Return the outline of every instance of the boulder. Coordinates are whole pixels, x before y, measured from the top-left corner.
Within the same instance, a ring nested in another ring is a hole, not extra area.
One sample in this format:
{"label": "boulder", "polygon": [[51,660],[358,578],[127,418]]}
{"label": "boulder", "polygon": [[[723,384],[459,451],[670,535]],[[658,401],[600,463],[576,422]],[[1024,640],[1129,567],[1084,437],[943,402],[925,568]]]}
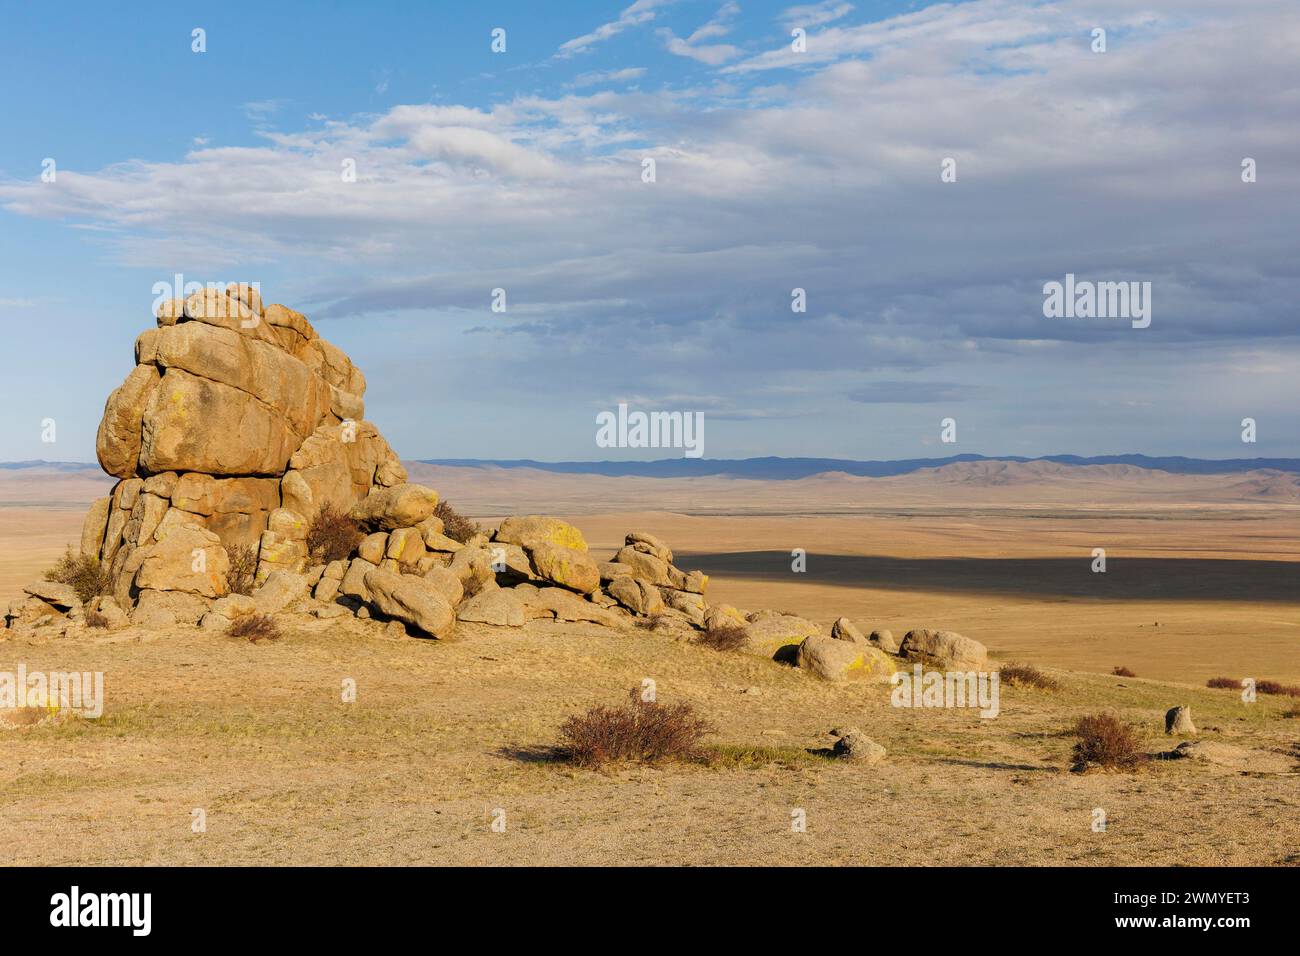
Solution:
{"label": "boulder", "polygon": [[1172,708],[1165,713],[1165,734],[1195,735],[1197,731],[1192,720],[1191,709],[1189,705],[1180,705]]}
{"label": "boulder", "polygon": [[82,607],[82,602],[71,585],[45,580],[41,580],[23,587],[24,593],[37,598],[54,607],[64,611]]}
{"label": "boulder", "polygon": [[103,470],[109,474],[124,479],[135,477],[138,468],[141,448],[143,420],[160,382],[159,370],[153,365],[137,365],[118,388],[112,392],[107,401],[97,435],[96,444],[97,457]]}
{"label": "boulder", "polygon": [[401,575],[378,568],[365,573],[365,586],[371,595],[370,602],[383,614],[412,626],[434,638],[450,637],[455,623],[455,616],[451,605],[433,583],[415,575]]}
{"label": "boulder", "polygon": [[840,617],[832,625],[831,637],[837,640],[853,643],[864,644],[868,642],[852,621],[846,617]]}
{"label": "boulder", "polygon": [[269,574],[265,582],[250,595],[259,614],[275,614],[284,611],[308,596],[310,588],[307,578],[303,575],[284,571],[275,571]]}
{"label": "boulder", "polygon": [[342,579],[338,591],[344,595],[362,601],[369,601],[371,596],[365,581],[366,575],[371,571],[376,569],[377,565],[359,557],[353,559]]}
{"label": "boulder", "polygon": [[705,612],[705,626],[709,631],[726,627],[738,627],[743,628],[747,626],[749,622],[744,614],[736,608],[728,604],[709,605]]}
{"label": "boulder", "polygon": [[821,634],[821,627],[815,623],[796,616],[770,612],[754,612],[745,626],[746,643],[740,648],[748,653],[770,658],[791,654],[807,637]]}
{"label": "boulder", "polygon": [[661,613],[664,609],[664,601],[658,587],[633,577],[624,575],[614,579],[606,588],[607,594],[619,604],[635,614],[648,617]]}
{"label": "boulder", "polygon": [[980,671],[987,669],[987,650],[983,644],[952,631],[921,629],[914,629],[906,634],[900,647],[900,653],[909,659],[933,664],[946,669]]}
{"label": "boulder", "polygon": [[614,556],[614,563],[626,565],[634,576],[652,584],[672,587],[676,586],[675,582],[684,583],[684,575],[676,580],[671,572],[675,569],[661,559],[651,554],[639,551],[630,546],[625,546]]}
{"label": "boulder", "polygon": [[426,554],[426,550],[422,534],[417,528],[397,528],[389,534],[385,556],[394,560],[400,564],[408,567],[416,565]]}
{"label": "boulder", "polygon": [[186,527],[176,529],[165,538],[139,550],[139,567],[134,580],[135,587],[141,590],[152,589],[171,591],[182,591],[209,598],[223,597],[228,591],[227,577],[229,570],[229,558],[217,535],[203,528]]}
{"label": "boulder", "polygon": [[530,549],[529,553],[534,571],[540,578],[581,593],[591,593],[600,587],[600,574],[595,562],[585,551],[541,541]]}
{"label": "boulder", "polygon": [[889,654],[898,654],[900,649],[899,643],[895,638],[891,630],[882,628],[873,630],[870,635],[870,642],[878,647],[883,651]]}
{"label": "boulder", "polygon": [[832,729],[831,734],[838,739],[831,750],[835,757],[863,763],[868,766],[873,765],[883,760],[887,753],[886,749],[874,741],[857,728],[852,728],[842,731]]}
{"label": "boulder", "polygon": [[152,626],[181,624],[194,625],[210,611],[211,603],[200,595],[186,591],[143,588],[138,593],[136,605],[130,616],[132,624]]}
{"label": "boulder", "polygon": [[391,530],[414,527],[429,517],[437,505],[438,497],[436,492],[424,486],[409,483],[388,487],[374,487],[366,498],[356,504],[352,511],[352,517],[375,530]]}
{"label": "boulder", "polygon": [[461,603],[464,597],[465,589],[458,575],[449,568],[436,566],[423,573],[422,577],[433,585],[443,596],[451,606],[455,607]]}
{"label": "boulder", "polygon": [[456,613],[459,621],[487,624],[506,627],[522,627],[526,621],[524,603],[512,589],[494,588],[486,588],[464,602]]}
{"label": "boulder", "polygon": [[581,532],[573,526],[558,519],[539,515],[509,517],[504,520],[493,536],[494,541],[518,545],[531,550],[542,544],[547,544],[583,552],[588,550],[587,544]]}
{"label": "boulder", "polygon": [[704,628],[706,619],[706,605],[702,594],[681,590],[660,587],[656,589],[660,592],[666,606],[683,614],[689,620],[693,627]]}
{"label": "boulder", "polygon": [[865,643],[856,643],[822,635],[811,635],[798,646],[797,663],[800,668],[809,670],[824,679],[838,683],[853,680],[881,683],[889,682],[896,669],[890,658],[884,652]]}
{"label": "boulder", "polygon": [[80,553],[84,556],[98,557],[101,551],[108,523],[112,498],[108,496],[94,499],[83,522],[80,546]]}
{"label": "boulder", "polygon": [[625,537],[625,544],[636,550],[652,555],[671,565],[674,560],[673,552],[664,542],[652,535],[642,532],[630,532]]}

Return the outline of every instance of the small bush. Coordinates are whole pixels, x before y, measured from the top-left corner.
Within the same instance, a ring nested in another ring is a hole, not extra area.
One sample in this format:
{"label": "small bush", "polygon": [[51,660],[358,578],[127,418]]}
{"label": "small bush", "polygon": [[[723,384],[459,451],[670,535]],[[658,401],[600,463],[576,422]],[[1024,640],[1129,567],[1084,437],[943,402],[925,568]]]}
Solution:
{"label": "small bush", "polygon": [[747,633],[744,627],[732,624],[725,624],[712,627],[706,630],[695,639],[695,643],[719,651],[734,651],[744,646],[747,640]]}
{"label": "small bush", "polygon": [[309,525],[306,540],[309,554],[316,563],[327,563],[348,558],[363,538],[358,522],[339,510],[327,501],[318,511]]}
{"label": "small bush", "polygon": [[560,728],[561,752],[567,761],[581,767],[599,767],[612,762],[632,761],[652,764],[667,760],[701,760],[700,740],[714,730],[687,702],[668,705],[642,700],[639,689],[633,688],[630,694],[630,703],[620,707],[597,705],[584,714],[571,717]]}
{"label": "small bush", "polygon": [[1115,666],[1112,671],[1113,676],[1126,677],[1137,677],[1137,675],[1130,669],[1124,666]]}
{"label": "small bush", "polygon": [[70,545],[64,555],[54,566],[44,572],[44,580],[71,586],[79,599],[83,602],[88,602],[97,596],[109,593],[111,586],[109,574],[96,557],[74,553]]}
{"label": "small bush", "polygon": [[1300,697],[1300,686],[1288,685],[1284,685],[1276,681],[1270,680],[1257,680],[1255,688],[1258,693],[1276,695],[1295,697]]}
{"label": "small bush", "polygon": [[109,624],[108,617],[97,611],[91,610],[86,612],[85,619],[86,626],[90,628],[101,629],[108,628]]}
{"label": "small bush", "polygon": [[1081,717],[1072,731],[1079,739],[1073,748],[1074,770],[1084,770],[1091,764],[1110,769],[1133,769],[1144,760],[1146,755],[1140,751],[1140,740],[1136,728],[1111,715],[1101,714]]}
{"label": "small bush", "polygon": [[1240,683],[1237,679],[1226,677],[1215,677],[1208,679],[1206,685],[1208,688],[1225,689],[1240,689]]}
{"label": "small bush", "polygon": [[464,544],[481,531],[480,526],[459,513],[447,501],[439,500],[433,515],[443,521],[444,533],[447,537]]}
{"label": "small bush", "polygon": [[1061,685],[1058,681],[1048,676],[1035,667],[1029,665],[1012,663],[1001,667],[999,671],[1001,681],[1011,686],[1026,686],[1051,691],[1059,690]]}
{"label": "small bush", "polygon": [[239,545],[226,549],[229,560],[229,569],[227,573],[228,590],[233,594],[250,595],[254,588],[258,557],[257,550],[247,545]]}
{"label": "small bush", "polygon": [[255,643],[260,640],[277,640],[281,635],[280,630],[274,619],[268,615],[254,613],[239,618],[232,623],[227,632],[228,636],[236,638],[247,638],[250,642]]}

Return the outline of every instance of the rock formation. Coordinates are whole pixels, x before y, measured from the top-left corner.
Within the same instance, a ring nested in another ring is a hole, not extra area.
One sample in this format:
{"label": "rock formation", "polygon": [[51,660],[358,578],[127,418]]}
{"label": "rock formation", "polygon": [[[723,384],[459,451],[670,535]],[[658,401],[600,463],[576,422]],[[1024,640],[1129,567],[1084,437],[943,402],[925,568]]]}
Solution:
{"label": "rock formation", "polygon": [[[840,618],[826,637],[818,624],[793,615],[706,603],[707,575],[678,568],[669,545],[650,533],[632,531],[609,561],[594,559],[580,530],[559,519],[537,515],[508,517],[496,529],[475,533],[444,527],[436,491],[408,481],[407,471],[374,425],[364,419],[365,378],[341,350],[322,339],[304,316],[281,305],[264,305],[255,287],[234,284],[163,303],[152,327],[135,342],[136,366],[107,400],[96,443],[103,470],[119,479],[109,496],[93,502],[84,522],[80,560],[94,577],[88,587],[45,581],[29,586],[5,617],[6,635],[59,636],[73,628],[192,625],[223,631],[245,616],[308,612],[321,619],[352,615],[415,635],[448,638],[460,623],[518,628],[537,618],[624,628],[634,625],[689,641],[704,631],[727,633],[726,647],[798,665],[827,680],[889,681],[899,648],[889,631],[873,630],[869,640],[848,618]],[[914,630],[901,643],[903,656],[970,667],[985,665],[984,645],[948,631]],[[308,544],[324,509],[349,518],[332,555]]]}

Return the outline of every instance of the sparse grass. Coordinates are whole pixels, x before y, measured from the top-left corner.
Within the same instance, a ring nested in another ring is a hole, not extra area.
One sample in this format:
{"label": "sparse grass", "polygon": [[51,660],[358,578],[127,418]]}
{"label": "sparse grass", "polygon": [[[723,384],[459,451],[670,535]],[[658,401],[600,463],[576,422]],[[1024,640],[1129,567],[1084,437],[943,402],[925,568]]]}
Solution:
{"label": "sparse grass", "polygon": [[279,626],[270,615],[259,614],[255,613],[241,617],[234,621],[227,630],[228,636],[236,638],[245,638],[254,644],[260,640],[277,640],[281,635]]}
{"label": "sparse grass", "polygon": [[815,750],[786,746],[734,745],[714,745],[703,749],[702,758],[711,767],[717,769],[737,769],[752,770],[776,765],[784,768],[795,769],[833,764],[836,760],[830,748]]}
{"label": "sparse grass", "polygon": [[1031,687],[1048,691],[1058,691],[1061,687],[1060,682],[1050,677],[1035,667],[1025,664],[1012,663],[999,668],[1000,681],[1015,687]]}
{"label": "sparse grass", "polygon": [[318,563],[328,563],[346,558],[352,553],[363,537],[358,522],[336,508],[327,501],[312,519],[308,529],[306,542],[312,559]]}
{"label": "sparse grass", "polygon": [[444,534],[448,537],[463,544],[480,532],[480,526],[458,512],[446,500],[439,500],[433,515],[442,520],[444,527]]}
{"label": "sparse grass", "polygon": [[256,549],[246,545],[237,545],[227,549],[229,568],[227,575],[228,590],[233,594],[250,595],[254,588],[258,558]]}
{"label": "sparse grass", "polygon": [[708,629],[695,638],[695,643],[719,651],[734,651],[744,646],[747,639],[746,629],[737,625],[720,625]]}
{"label": "sparse grass", "polygon": [[88,602],[97,596],[109,593],[111,586],[109,574],[96,557],[75,553],[69,545],[63,557],[52,567],[46,570],[43,576],[45,580],[71,586],[79,599],[83,602]]}
{"label": "sparse grass", "polygon": [[567,761],[579,767],[596,768],[612,763],[635,762],[654,764],[670,760],[689,761],[702,759],[700,740],[713,731],[712,726],[699,716],[691,705],[684,702],[668,705],[642,700],[640,690],[632,688],[629,703],[620,707],[596,705],[583,714],[569,717],[560,728],[560,751]]}
{"label": "sparse grass", "polygon": [[1114,676],[1123,677],[1128,677],[1132,678],[1137,677],[1136,673],[1127,667],[1118,665],[1113,668],[1112,673]]}
{"label": "sparse grass", "polygon": [[1074,728],[1074,734],[1079,738],[1073,749],[1074,771],[1083,771],[1092,766],[1120,770],[1134,770],[1147,758],[1140,748],[1141,743],[1136,727],[1110,714],[1097,714],[1080,717]]}

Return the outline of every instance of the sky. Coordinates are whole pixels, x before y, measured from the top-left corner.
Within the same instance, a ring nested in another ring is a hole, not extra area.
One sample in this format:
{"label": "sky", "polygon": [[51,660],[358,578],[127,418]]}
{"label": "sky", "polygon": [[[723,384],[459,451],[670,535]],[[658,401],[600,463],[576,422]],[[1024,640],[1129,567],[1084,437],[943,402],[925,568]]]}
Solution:
{"label": "sky", "polygon": [[[630,3],[85,3],[5,5],[0,18],[0,321],[5,333],[0,460],[91,460],[103,402],[131,368],[134,337],[149,326],[158,281],[258,281],[265,299],[299,309],[368,374],[367,414],[404,458],[665,458],[681,451],[597,446],[597,415],[617,408],[702,414],[705,457],[798,456],[882,459],[962,454],[1180,454],[1203,457],[1300,457],[1300,135],[1300,7],[1291,0],[1133,4],[1130,0],[758,3],[747,0],[640,0]],[[1085,280],[1150,283],[1151,321],[1044,316],[1045,283]],[[1242,443],[1242,419],[1256,420],[1256,443]],[[493,289],[504,289],[505,311],[493,311]]]}

